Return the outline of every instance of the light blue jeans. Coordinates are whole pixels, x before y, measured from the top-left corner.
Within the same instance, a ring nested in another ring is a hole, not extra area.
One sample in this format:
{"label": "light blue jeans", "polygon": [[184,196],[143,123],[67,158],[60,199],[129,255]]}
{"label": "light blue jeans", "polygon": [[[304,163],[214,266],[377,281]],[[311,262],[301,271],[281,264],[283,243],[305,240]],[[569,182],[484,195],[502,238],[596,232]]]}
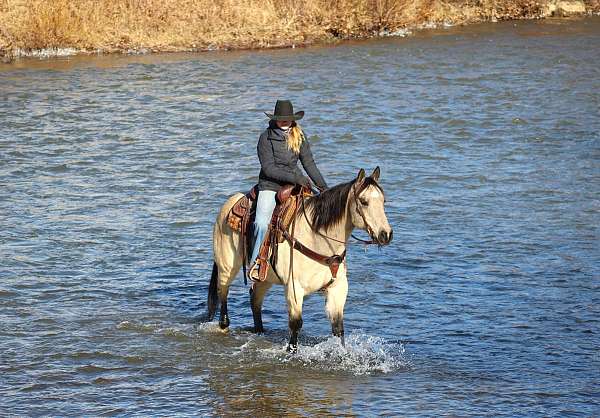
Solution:
{"label": "light blue jeans", "polygon": [[250,261],[252,263],[257,259],[260,247],[268,230],[273,211],[276,205],[276,192],[268,190],[259,191],[257,202],[253,234],[254,242],[252,254]]}

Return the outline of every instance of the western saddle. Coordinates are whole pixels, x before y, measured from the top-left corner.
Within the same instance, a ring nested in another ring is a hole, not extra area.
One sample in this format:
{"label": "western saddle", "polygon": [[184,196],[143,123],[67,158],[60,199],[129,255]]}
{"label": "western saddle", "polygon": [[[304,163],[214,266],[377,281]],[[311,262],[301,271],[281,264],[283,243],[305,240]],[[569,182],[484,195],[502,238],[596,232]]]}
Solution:
{"label": "western saddle", "polygon": [[[268,271],[270,265],[275,265],[277,254],[277,245],[289,236],[288,231],[299,210],[303,197],[312,195],[312,190],[298,185],[287,184],[281,187],[276,196],[276,205],[269,226],[267,234],[260,248],[257,263],[258,274],[253,276],[252,280],[262,281],[266,279]],[[252,237],[251,228],[254,221],[258,188],[255,186],[236,202],[230,211],[227,218],[228,224],[232,229],[240,232],[242,236],[242,244],[241,248],[243,259],[244,279],[246,280],[246,271],[252,246]]]}
{"label": "western saddle", "polygon": [[[285,185],[276,193],[276,206],[273,213],[267,234],[260,248],[257,262],[258,274],[250,278],[255,281],[262,281],[266,280],[269,267],[273,268],[275,275],[283,282],[276,270],[278,244],[286,240],[290,246],[290,260],[291,282],[294,283],[293,271],[294,249],[309,258],[328,267],[332,277],[320,290],[325,291],[333,284],[336,278],[339,267],[345,260],[346,252],[345,248],[341,254],[325,255],[318,253],[304,245],[294,237],[295,221],[299,210],[304,211],[304,197],[313,195],[312,190],[298,185]],[[258,193],[257,186],[254,187],[236,202],[228,215],[228,223],[232,229],[239,231],[242,236],[242,243],[241,250],[243,259],[244,281],[248,280],[246,272],[251,241],[249,229],[254,220],[256,204]],[[307,217],[311,229],[326,238],[330,238],[314,229]],[[291,234],[289,231],[291,225]]]}

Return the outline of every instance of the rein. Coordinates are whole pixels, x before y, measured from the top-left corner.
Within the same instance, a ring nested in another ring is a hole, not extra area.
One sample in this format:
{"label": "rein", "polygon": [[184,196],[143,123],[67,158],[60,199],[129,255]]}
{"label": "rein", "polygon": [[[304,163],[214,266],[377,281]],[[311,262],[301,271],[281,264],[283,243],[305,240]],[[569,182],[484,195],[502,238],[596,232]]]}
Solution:
{"label": "rein", "polygon": [[358,237],[353,234],[351,234],[351,237],[355,239],[356,241],[365,245],[378,245],[380,244],[376,241],[371,239],[372,240],[365,240]]}

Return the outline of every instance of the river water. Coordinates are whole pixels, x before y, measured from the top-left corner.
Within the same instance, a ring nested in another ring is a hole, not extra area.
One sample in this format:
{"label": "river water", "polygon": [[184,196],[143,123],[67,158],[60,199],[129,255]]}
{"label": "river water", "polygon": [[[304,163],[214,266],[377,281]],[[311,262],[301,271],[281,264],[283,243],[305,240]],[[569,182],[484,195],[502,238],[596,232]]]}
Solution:
{"label": "river water", "polygon": [[[335,47],[173,55],[80,57],[0,63],[0,415],[61,416],[134,415],[267,416],[296,415],[391,416],[600,416],[600,95],[600,18],[491,24],[423,31],[411,37],[345,43]],[[201,324],[211,267],[211,226],[221,204],[235,191],[248,189],[257,179],[256,141],[277,98],[290,98],[307,113],[303,122],[318,163],[330,185],[350,180],[361,167],[381,166],[389,220],[394,229],[394,242],[380,250],[352,244],[348,251],[350,289],[345,318],[347,344],[344,350],[331,335],[321,294],[305,301],[304,322],[298,355],[286,354],[287,314],[281,286],[272,289],[265,302],[266,335],[254,336],[246,287],[240,277],[232,287],[229,309],[232,324],[229,333],[220,332],[216,323]]]}

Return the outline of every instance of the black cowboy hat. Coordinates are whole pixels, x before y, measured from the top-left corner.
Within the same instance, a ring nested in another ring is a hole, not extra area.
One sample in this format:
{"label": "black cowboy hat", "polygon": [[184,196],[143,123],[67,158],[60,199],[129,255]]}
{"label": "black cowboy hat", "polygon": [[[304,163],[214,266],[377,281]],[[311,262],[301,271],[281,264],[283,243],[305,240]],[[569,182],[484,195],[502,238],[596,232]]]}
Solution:
{"label": "black cowboy hat", "polygon": [[265,112],[266,115],[272,120],[280,120],[293,121],[302,119],[304,115],[304,111],[299,111],[294,113],[292,102],[288,100],[277,100],[275,107],[274,114],[272,114]]}

